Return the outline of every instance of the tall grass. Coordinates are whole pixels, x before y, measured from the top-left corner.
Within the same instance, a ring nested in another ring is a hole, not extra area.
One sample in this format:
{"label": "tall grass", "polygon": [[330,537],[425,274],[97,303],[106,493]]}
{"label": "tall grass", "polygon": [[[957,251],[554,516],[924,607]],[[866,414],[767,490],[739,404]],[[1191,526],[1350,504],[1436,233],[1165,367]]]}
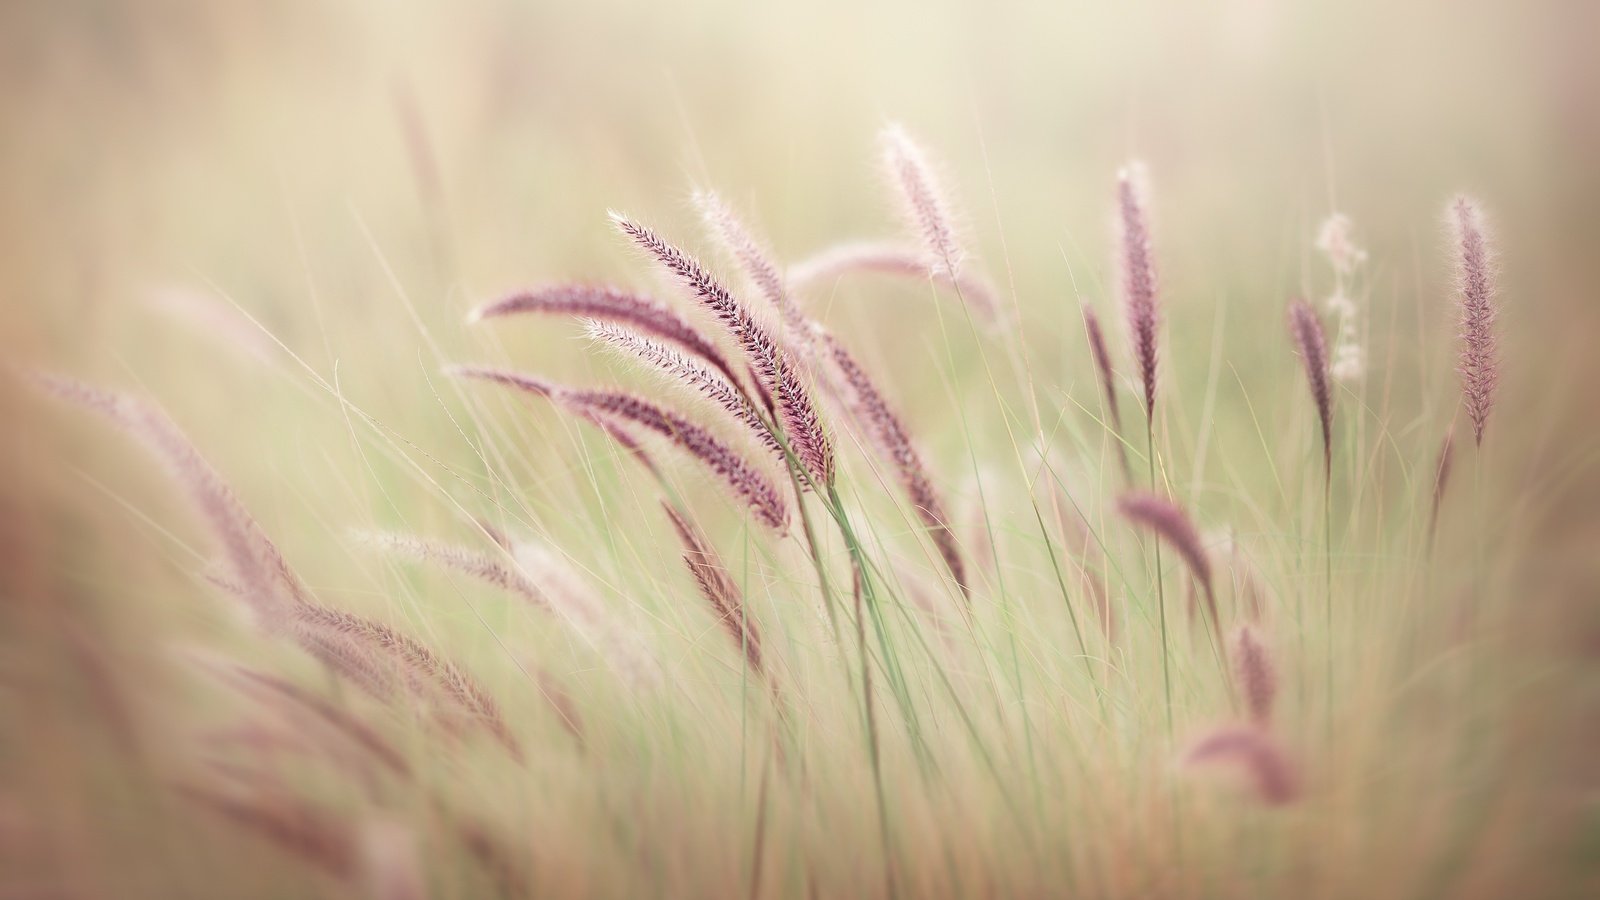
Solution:
{"label": "tall grass", "polygon": [[[402,436],[313,372],[306,385],[334,400],[385,501],[349,509],[350,538],[315,583],[302,575],[206,454],[154,405],[50,375],[33,379],[47,393],[98,413],[156,454],[209,545],[169,581],[244,608],[254,632],[199,610],[173,683],[148,690],[160,713],[132,721],[163,733],[158,754],[117,763],[148,776],[153,843],[194,838],[223,858],[257,859],[271,891],[359,896],[1162,896],[1415,895],[1461,844],[1447,825],[1467,818],[1487,836],[1515,826],[1529,795],[1458,792],[1438,748],[1476,735],[1474,684],[1449,677],[1457,638],[1492,643],[1491,633],[1457,634],[1432,587],[1452,445],[1444,428],[1404,429],[1338,395],[1322,324],[1307,303],[1290,305],[1290,329],[1321,432],[1312,453],[1294,429],[1258,427],[1259,454],[1238,440],[1218,449],[1230,481],[1185,488],[1172,476],[1195,450],[1196,391],[1170,359],[1213,342],[1165,333],[1143,167],[1122,170],[1105,209],[1118,226],[1107,246],[1127,325],[1127,361],[1119,364],[1091,306],[1027,307],[1013,329],[965,239],[970,226],[922,147],[897,127],[882,135],[883,162],[911,240],[850,241],[791,266],[721,197],[697,193],[699,218],[733,266],[723,274],[656,229],[615,213],[612,225],[663,279],[661,291],[554,282],[478,307],[473,336],[511,331],[513,315],[573,318],[588,338],[579,370],[488,345],[475,352],[514,360],[445,370],[505,392],[444,382],[451,432]],[[1464,403],[1480,444],[1500,369],[1481,213],[1456,202]],[[860,272],[894,273],[934,295],[895,321],[869,310],[866,332],[833,323],[829,300]],[[1301,595],[1295,520],[1322,518],[1326,615],[1320,624],[1293,613],[1286,598]],[[1366,445],[1344,426],[1343,452],[1401,465],[1405,475],[1366,492],[1335,477],[1334,408],[1343,421],[1371,418]],[[1287,355],[1230,401],[1253,417],[1299,375]],[[1146,419],[1142,484],[1117,403],[1129,371]],[[1089,406],[1032,361],[1065,358],[1088,386]],[[1485,883],[1525,877],[1535,853],[1507,848]],[[1279,468],[1320,474],[1321,497],[1308,501],[1285,488]],[[928,334],[947,367],[881,348]],[[179,512],[139,512],[152,534],[189,533]],[[1335,505],[1351,511],[1337,546],[1351,596],[1335,595]],[[1279,690],[1312,680],[1314,638],[1324,647],[1322,692]],[[394,498],[417,485],[444,505],[428,514]],[[973,500],[957,473],[961,457],[983,465]],[[327,589],[345,570],[368,573],[364,591]],[[1321,714],[1342,727],[1314,735],[1291,724]],[[1389,337],[1373,326],[1361,351],[1376,358]],[[1188,583],[1188,620],[1167,593]],[[991,352],[1013,365],[1003,380],[987,367]],[[1351,249],[1322,234],[1329,257]],[[194,893],[174,872],[171,893]],[[1415,620],[1422,635],[1391,636]]]}

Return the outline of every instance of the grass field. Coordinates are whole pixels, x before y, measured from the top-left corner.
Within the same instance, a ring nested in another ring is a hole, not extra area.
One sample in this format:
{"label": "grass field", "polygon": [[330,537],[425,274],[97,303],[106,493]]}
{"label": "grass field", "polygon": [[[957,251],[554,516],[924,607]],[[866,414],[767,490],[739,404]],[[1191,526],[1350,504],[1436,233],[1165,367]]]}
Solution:
{"label": "grass field", "polygon": [[1600,891],[1600,431],[1592,395],[1600,321],[1600,72],[1589,51],[1600,17],[1584,3],[988,5],[476,4],[23,2],[0,11],[0,292],[0,415],[0,876],[0,897],[1584,897]]}

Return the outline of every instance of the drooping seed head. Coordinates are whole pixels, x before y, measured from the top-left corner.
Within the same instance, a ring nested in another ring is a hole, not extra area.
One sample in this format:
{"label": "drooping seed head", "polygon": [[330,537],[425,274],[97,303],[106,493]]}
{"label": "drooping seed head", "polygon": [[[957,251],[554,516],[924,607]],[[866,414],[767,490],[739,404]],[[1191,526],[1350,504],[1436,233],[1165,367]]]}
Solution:
{"label": "drooping seed head", "polygon": [[781,447],[751,402],[736,386],[708,368],[669,346],[623,326],[592,319],[586,321],[586,331],[591,339],[622,355],[642,362],[670,380],[699,392],[742,424],[753,436],[781,459],[783,455]]}
{"label": "drooping seed head", "polygon": [[1250,778],[1260,798],[1269,805],[1282,805],[1294,801],[1299,795],[1299,786],[1295,768],[1281,744],[1267,732],[1251,726],[1229,726],[1212,731],[1193,743],[1181,759],[1184,766],[1226,763],[1241,767]]}
{"label": "drooping seed head", "polygon": [[941,497],[933,486],[921,458],[900,419],[866,371],[840,342],[831,335],[822,335],[822,342],[852,395],[852,403],[860,420],[866,427],[872,441],[882,455],[890,462],[918,517],[929,530],[929,534],[949,571],[965,598],[971,600],[966,568]]}
{"label": "drooping seed head", "polygon": [[37,373],[31,382],[50,395],[100,414],[140,443],[162,464],[171,478],[185,491],[191,504],[200,513],[223,552],[229,579],[237,588],[236,596],[247,604],[262,627],[275,633],[286,628],[292,606],[308,597],[308,590],[226,481],[201,454],[181,429],[161,409],[144,401],[95,388],[70,379]]}
{"label": "drooping seed head", "polygon": [[864,241],[854,241],[829,247],[789,267],[787,271],[787,283],[795,290],[828,285],[847,275],[859,273],[884,275],[923,280],[929,279],[953,287],[973,309],[979,320],[992,329],[997,329],[1007,321],[994,287],[983,277],[967,268],[961,269],[953,276],[940,267],[930,268],[925,253],[916,248],[895,243]]}
{"label": "drooping seed head", "polygon": [[1195,581],[1200,584],[1206,600],[1213,628],[1220,629],[1213,585],[1211,565],[1198,533],[1186,512],[1174,503],[1154,494],[1142,491],[1133,491],[1118,497],[1118,510],[1129,521],[1151,532],[1174,549],[1184,561]]}
{"label": "drooping seed head", "polygon": [[742,652],[751,672],[758,677],[765,677],[759,630],[744,604],[743,593],[701,531],[671,504],[663,502],[663,506],[677,533],[684,550],[683,559],[712,609],[713,614]]}
{"label": "drooping seed head", "polygon": [[692,325],[654,299],[610,286],[583,284],[557,284],[515,293],[475,309],[468,317],[471,322],[519,314],[569,315],[624,325],[677,346],[690,355],[705,361],[732,382],[738,383],[738,378],[722,353]]}
{"label": "drooping seed head", "polygon": [[833,483],[833,450],[807,386],[782,348],[744,306],[695,259],[661,238],[654,231],[619,214],[610,213],[616,227],[678,279],[721,322],[741,348],[760,383],[773,399],[786,441],[810,479],[819,487]]}

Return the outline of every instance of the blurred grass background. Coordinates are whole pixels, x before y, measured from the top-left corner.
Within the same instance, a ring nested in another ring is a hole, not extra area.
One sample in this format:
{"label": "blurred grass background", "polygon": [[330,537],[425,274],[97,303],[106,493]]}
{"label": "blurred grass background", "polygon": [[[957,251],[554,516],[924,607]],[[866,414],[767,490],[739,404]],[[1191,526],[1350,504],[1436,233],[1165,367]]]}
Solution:
{"label": "blurred grass background", "polygon": [[[1077,320],[1080,297],[1109,315],[1111,174],[1130,155],[1150,163],[1168,308],[1175,444],[1212,434],[1211,469],[1192,473],[1195,487],[1268,483],[1248,409],[1225,399],[1206,422],[1196,410],[1213,362],[1212,334],[1287,459],[1309,447],[1309,420],[1281,322],[1287,296],[1327,293],[1309,242],[1329,210],[1348,212],[1372,260],[1367,275],[1374,372],[1391,428],[1436,434],[1455,407],[1448,272],[1440,210],[1454,190],[1476,192],[1495,216],[1504,256],[1507,389],[1494,421],[1503,491],[1523,500],[1511,583],[1563,654],[1593,655],[1600,645],[1594,379],[1600,376],[1600,166],[1600,7],[1583,1],[1133,4],[729,3],[209,3],[172,0],[13,0],[0,15],[0,344],[9,358],[156,395],[227,474],[314,584],[355,597],[385,576],[354,583],[337,542],[347,526],[372,520],[437,535],[460,524],[399,459],[363,452],[338,406],[291,367],[251,364],[237,340],[182,325],[150,301],[163,290],[227,297],[392,431],[458,464],[472,459],[435,391],[437,362],[507,354],[539,372],[604,374],[565,328],[512,325],[488,335],[460,324],[467,308],[512,287],[577,276],[650,284],[603,219],[606,206],[639,214],[680,236],[696,234],[686,198],[694,186],[716,187],[753,214],[785,258],[893,228],[871,143],[884,120],[903,121],[945,162],[985,269],[1023,311],[1030,357],[1041,381],[1091,407],[1095,394]],[[95,427],[58,426],[6,388],[1,525],[6,599],[24,617],[79,604],[156,629],[188,614],[155,596],[179,562],[119,501],[139,512],[177,508],[152,476],[114,480],[130,453]],[[948,416],[952,395],[974,408],[980,436],[997,428],[982,385],[952,389],[923,290],[879,287],[841,291],[824,316],[870,356],[945,469],[960,472],[962,436]],[[560,485],[572,466],[541,449],[570,430],[544,423],[499,435],[538,488],[530,518],[554,517],[584,494]],[[1596,774],[1574,758],[1574,790],[1592,791]]]}

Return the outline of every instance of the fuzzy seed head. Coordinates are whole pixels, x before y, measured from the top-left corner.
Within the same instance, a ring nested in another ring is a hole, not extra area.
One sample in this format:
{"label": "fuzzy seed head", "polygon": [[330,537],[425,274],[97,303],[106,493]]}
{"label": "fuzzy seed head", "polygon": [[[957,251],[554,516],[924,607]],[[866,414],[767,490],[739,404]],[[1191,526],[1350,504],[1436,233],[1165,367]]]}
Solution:
{"label": "fuzzy seed head", "polygon": [[1143,387],[1147,419],[1152,422],[1157,374],[1157,334],[1160,323],[1158,289],[1147,207],[1146,174],[1142,164],[1134,161],[1118,173],[1117,209],[1120,285],[1133,351]]}
{"label": "fuzzy seed head", "polygon": [[1475,442],[1481,445],[1487,420],[1492,409],[1500,375],[1495,323],[1498,313],[1496,301],[1496,261],[1484,214],[1477,202],[1466,196],[1459,196],[1451,203],[1449,214],[1456,244],[1456,286],[1461,347],[1457,372],[1461,378],[1464,403],[1473,426]]}

